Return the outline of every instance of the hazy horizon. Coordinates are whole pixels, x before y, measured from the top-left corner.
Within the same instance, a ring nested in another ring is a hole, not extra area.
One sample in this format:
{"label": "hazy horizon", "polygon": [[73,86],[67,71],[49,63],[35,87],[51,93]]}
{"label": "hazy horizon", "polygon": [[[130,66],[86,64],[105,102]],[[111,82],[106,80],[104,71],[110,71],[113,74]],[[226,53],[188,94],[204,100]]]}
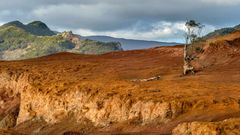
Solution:
{"label": "hazy horizon", "polygon": [[123,38],[145,40],[163,41],[172,42],[183,42],[183,38],[184,24],[187,19],[194,19],[199,22],[200,22],[206,26],[203,33],[205,34],[218,28],[233,26],[239,24],[240,20],[238,13],[239,13],[240,0],[233,0],[229,1],[219,0],[197,0],[199,1],[184,0],[180,1],[176,0],[150,0],[146,1],[142,0],[133,0],[129,1],[125,0],[120,1],[104,0],[90,0],[86,1],[82,0],[72,0],[68,1],[58,0],[53,0],[49,1],[45,0],[34,1],[28,0],[9,0],[11,1],[2,0],[0,7],[0,25],[10,21],[18,20],[24,23],[27,23],[36,20],[44,21],[52,30],[63,31],[71,30],[75,33],[85,36],[101,35],[119,38]]}

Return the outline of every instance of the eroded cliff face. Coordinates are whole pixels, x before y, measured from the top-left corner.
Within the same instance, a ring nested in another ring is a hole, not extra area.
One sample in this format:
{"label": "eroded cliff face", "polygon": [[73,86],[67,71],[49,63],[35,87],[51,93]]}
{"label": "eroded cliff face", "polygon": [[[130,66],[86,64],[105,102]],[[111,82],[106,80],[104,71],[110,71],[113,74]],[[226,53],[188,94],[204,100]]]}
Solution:
{"label": "eroded cliff face", "polygon": [[[25,73],[19,74],[13,74],[7,71],[1,73],[0,77],[1,79],[1,88],[3,88],[13,96],[20,94],[20,110],[17,122],[19,124],[32,119],[44,119],[47,123],[52,124],[60,122],[66,118],[71,117],[75,117],[79,122],[83,119],[87,119],[93,123],[96,127],[127,121],[134,122],[143,125],[153,123],[166,123],[182,115],[192,111],[202,111],[213,107],[216,108],[239,110],[239,104],[237,99],[224,99],[221,101],[198,99],[194,100],[190,100],[182,98],[170,100],[164,99],[144,99],[144,96],[135,98],[132,89],[136,89],[137,86],[131,85],[127,83],[123,85],[118,85],[119,82],[115,82],[114,87],[112,87],[113,90],[109,93],[104,90],[107,86],[103,84],[95,82],[91,85],[92,82],[82,82],[79,84],[69,87],[69,89],[62,91],[55,87],[47,87],[43,89],[31,86],[31,76]],[[123,93],[117,92],[119,87],[125,87],[127,90]],[[56,86],[60,87],[67,84],[60,83]]]}
{"label": "eroded cliff face", "polygon": [[136,121],[140,124],[159,123],[166,123],[179,116],[194,110],[197,111],[202,111],[209,108],[221,106],[222,109],[230,109],[237,110],[239,109],[239,105],[237,100],[231,100],[231,99],[217,103],[213,101],[196,100],[194,101],[175,100],[171,101],[160,101],[162,102],[139,100],[135,100],[130,97],[121,97],[120,95],[116,95],[102,98],[102,97],[94,92],[94,93],[81,92],[77,90],[71,92],[63,94],[62,96],[50,96],[39,93],[33,93],[29,91],[24,92],[21,94],[21,98],[20,113],[18,119],[18,124],[28,120],[35,118],[40,118],[44,120],[49,123],[57,123],[66,118],[73,115],[77,120],[86,119],[90,120],[96,126],[106,126],[113,123],[117,123],[127,121]]}
{"label": "eroded cliff face", "polygon": [[20,101],[20,95],[21,91],[28,89],[28,80],[25,75],[26,74],[18,74],[15,72],[10,71],[6,70],[1,70],[0,81],[0,105],[1,103],[0,110],[0,128],[2,129],[6,129],[13,128],[16,124],[16,123],[18,116]]}
{"label": "eroded cliff face", "polygon": [[210,135],[231,135],[236,134],[236,135],[240,133],[240,127],[239,129],[240,123],[240,119],[238,118],[234,118],[232,119],[228,119],[223,121],[217,122],[195,122],[179,124],[173,131],[173,135]]}
{"label": "eroded cliff face", "polygon": [[92,92],[81,91],[77,90],[70,91],[72,92],[62,94],[61,96],[47,96],[43,94],[39,93],[33,93],[29,91],[23,92],[21,95],[21,103],[20,112],[18,120],[18,123],[20,123],[35,117],[40,117],[50,123],[55,123],[59,122],[63,119],[73,114],[74,117],[79,120],[85,118],[89,120],[95,124],[95,126],[105,126],[112,123],[122,122],[130,120],[137,121],[143,124],[150,123],[154,121],[161,122],[167,122],[172,119],[176,117],[191,106],[184,106],[187,108],[182,108],[184,103],[174,101],[170,102],[161,102],[134,100],[129,97],[122,97],[119,95],[114,95],[107,97],[101,97],[96,91]]}
{"label": "eroded cliff face", "polygon": [[0,105],[1,103],[0,111],[0,115],[3,117],[9,113],[10,113],[18,108],[20,103],[20,93],[25,90],[30,89],[32,89],[29,87],[31,87],[28,82],[28,76],[25,74],[18,73],[13,71],[3,70],[1,70],[0,75]]}
{"label": "eroded cliff face", "polygon": [[105,126],[109,124],[131,120],[136,121],[136,120],[143,124],[150,123],[154,121],[162,122],[166,122],[176,117],[188,109],[192,108],[192,104],[190,103],[178,101],[162,101],[158,102],[154,101],[148,101],[136,99],[130,94],[122,95],[116,92],[106,93],[100,90],[107,86],[99,85],[92,87],[87,83],[83,83],[74,87],[73,87],[67,91],[58,91],[54,94],[50,92],[51,94],[40,91],[33,88],[21,92],[21,100],[20,111],[18,119],[18,124],[23,122],[37,117],[45,120],[50,123],[56,123],[71,115],[75,117],[79,120],[82,119],[87,119],[94,123],[95,126]]}

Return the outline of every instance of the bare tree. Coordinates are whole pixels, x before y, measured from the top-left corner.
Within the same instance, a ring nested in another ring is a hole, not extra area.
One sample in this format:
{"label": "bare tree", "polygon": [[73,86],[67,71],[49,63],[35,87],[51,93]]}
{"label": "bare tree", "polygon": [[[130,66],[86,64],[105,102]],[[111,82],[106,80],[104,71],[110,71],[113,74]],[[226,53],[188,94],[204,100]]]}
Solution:
{"label": "bare tree", "polygon": [[193,61],[193,57],[192,54],[188,51],[191,49],[187,48],[192,45],[192,43],[196,41],[201,35],[202,28],[205,27],[202,24],[198,23],[194,20],[189,20],[191,21],[187,21],[185,25],[187,30],[185,37],[186,42],[184,46],[184,62],[183,71],[184,69],[183,74],[185,75],[189,73],[194,73],[194,68],[191,64],[192,59]]}

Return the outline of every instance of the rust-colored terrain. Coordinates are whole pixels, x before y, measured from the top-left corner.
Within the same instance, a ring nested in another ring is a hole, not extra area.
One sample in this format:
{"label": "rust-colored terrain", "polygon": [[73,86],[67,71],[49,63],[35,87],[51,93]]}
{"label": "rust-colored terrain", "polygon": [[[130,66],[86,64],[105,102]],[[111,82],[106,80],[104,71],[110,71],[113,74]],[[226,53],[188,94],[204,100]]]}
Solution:
{"label": "rust-colored terrain", "polygon": [[[227,134],[233,131],[232,133],[240,134],[240,123],[238,118],[240,117],[240,31],[223,37],[211,39],[203,43],[204,51],[197,54],[194,64],[198,72],[194,75],[182,76],[183,54],[183,46],[164,47],[142,50],[117,52],[100,55],[81,55],[66,53],[61,53],[54,55],[33,59],[21,61],[4,61],[0,62],[0,88],[1,96],[0,101],[1,107],[0,109],[1,119],[6,118],[7,114],[19,110],[15,127],[4,129],[11,134],[47,134],[51,135],[74,134],[145,134],[189,134],[201,134],[206,133]],[[143,81],[154,77],[158,78],[148,81]],[[231,120],[221,121],[232,118]],[[194,121],[200,122],[190,123]]]}

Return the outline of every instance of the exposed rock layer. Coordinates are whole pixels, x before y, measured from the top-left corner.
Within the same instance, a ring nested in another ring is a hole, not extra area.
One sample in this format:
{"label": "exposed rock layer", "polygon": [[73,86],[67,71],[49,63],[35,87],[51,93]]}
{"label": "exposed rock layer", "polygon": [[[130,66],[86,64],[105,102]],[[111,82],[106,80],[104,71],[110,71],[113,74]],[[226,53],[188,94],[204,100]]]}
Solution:
{"label": "exposed rock layer", "polygon": [[240,120],[239,118],[237,119],[230,119],[218,122],[200,122],[184,123],[177,126],[173,131],[173,135],[236,135],[240,133]]}

